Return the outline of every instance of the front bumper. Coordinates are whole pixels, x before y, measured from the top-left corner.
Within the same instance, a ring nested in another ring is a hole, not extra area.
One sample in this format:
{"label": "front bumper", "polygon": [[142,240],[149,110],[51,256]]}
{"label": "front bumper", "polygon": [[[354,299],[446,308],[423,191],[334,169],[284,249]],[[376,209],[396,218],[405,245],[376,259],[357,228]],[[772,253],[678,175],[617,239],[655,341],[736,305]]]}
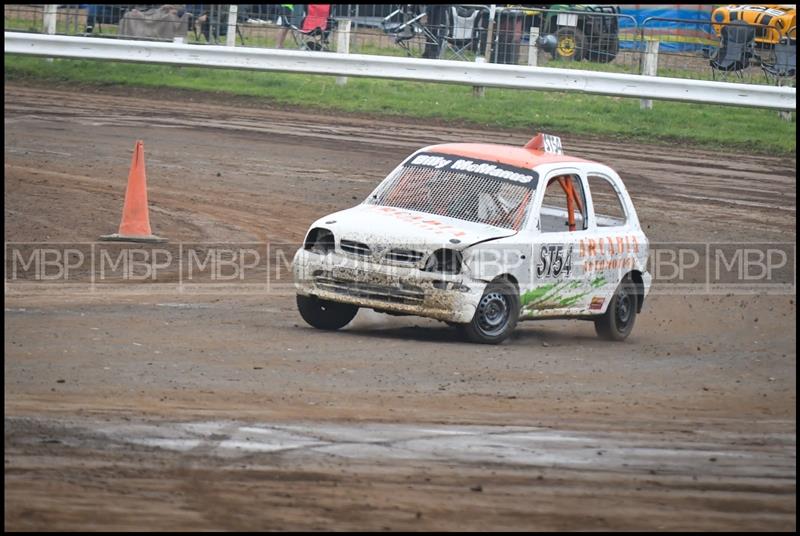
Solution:
{"label": "front bumper", "polygon": [[415,267],[381,264],[336,253],[321,254],[301,249],[296,254],[293,261],[293,273],[296,290],[299,295],[313,296],[332,301],[352,304],[382,312],[416,315],[462,324],[471,321],[486,285],[483,281],[469,279],[463,275],[453,275],[424,272]]}

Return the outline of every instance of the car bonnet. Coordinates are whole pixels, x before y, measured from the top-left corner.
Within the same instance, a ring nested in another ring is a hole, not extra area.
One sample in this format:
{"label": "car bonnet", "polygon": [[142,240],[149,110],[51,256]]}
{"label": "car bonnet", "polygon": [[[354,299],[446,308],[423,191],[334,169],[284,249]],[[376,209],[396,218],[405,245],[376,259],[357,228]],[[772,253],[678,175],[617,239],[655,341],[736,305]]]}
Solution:
{"label": "car bonnet", "polygon": [[371,245],[379,244],[414,247],[430,250],[440,247],[463,248],[479,242],[513,236],[517,231],[500,227],[415,211],[385,206],[364,204],[332,214],[315,222],[314,227],[323,227],[332,231],[337,239],[353,240]]}

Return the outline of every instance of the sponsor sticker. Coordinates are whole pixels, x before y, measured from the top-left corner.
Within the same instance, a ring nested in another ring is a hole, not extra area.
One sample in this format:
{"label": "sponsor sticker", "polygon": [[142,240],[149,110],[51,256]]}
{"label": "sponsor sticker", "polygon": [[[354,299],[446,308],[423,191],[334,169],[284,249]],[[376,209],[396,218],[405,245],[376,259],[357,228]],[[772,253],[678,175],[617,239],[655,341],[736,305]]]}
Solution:
{"label": "sponsor sticker", "polygon": [[524,184],[528,184],[535,188],[538,180],[538,173],[509,165],[452,155],[428,153],[419,153],[411,157],[406,166],[418,166],[432,168],[439,170],[451,170],[457,172],[465,172],[486,177]]}

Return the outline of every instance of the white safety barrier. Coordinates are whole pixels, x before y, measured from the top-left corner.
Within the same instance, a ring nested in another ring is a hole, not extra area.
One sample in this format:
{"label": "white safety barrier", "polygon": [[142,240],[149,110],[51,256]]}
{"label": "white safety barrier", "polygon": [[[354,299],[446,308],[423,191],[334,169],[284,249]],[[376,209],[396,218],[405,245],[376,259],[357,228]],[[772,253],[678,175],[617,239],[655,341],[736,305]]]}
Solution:
{"label": "white safety barrier", "polygon": [[134,62],[234,69],[241,69],[398,79],[493,87],[576,92],[624,97],[765,108],[796,111],[796,88],[695,80],[590,71],[399,57],[304,51],[199,45],[84,37],[59,36],[5,31],[5,53],[53,57]]}

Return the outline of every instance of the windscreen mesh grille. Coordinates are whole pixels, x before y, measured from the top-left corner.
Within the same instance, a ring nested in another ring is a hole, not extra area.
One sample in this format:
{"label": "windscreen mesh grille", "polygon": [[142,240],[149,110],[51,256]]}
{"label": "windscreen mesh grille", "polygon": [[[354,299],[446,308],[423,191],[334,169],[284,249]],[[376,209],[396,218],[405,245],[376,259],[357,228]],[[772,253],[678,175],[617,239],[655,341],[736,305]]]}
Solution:
{"label": "windscreen mesh grille", "polygon": [[532,197],[533,190],[527,185],[508,182],[481,175],[449,169],[436,169],[429,167],[407,165],[400,168],[389,178],[379,191],[369,199],[367,203],[412,210],[510,229],[518,230],[524,217],[526,208]]}

